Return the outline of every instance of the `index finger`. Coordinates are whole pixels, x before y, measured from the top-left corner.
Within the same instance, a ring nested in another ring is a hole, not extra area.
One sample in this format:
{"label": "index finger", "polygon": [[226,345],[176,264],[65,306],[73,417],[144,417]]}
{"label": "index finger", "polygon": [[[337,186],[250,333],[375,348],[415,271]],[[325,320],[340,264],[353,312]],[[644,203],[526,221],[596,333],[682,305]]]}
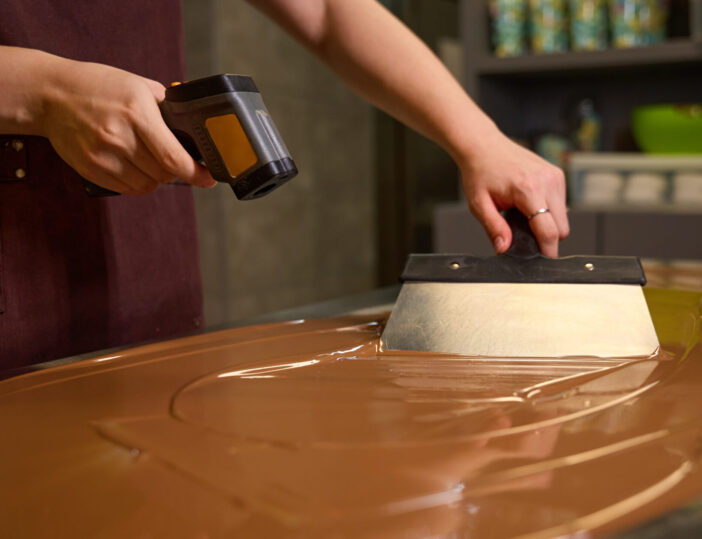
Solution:
{"label": "index finger", "polygon": [[552,194],[547,198],[550,211],[559,232],[559,239],[564,240],[570,233],[570,227],[564,197],[561,197],[556,194]]}
{"label": "index finger", "polygon": [[137,124],[137,134],[162,168],[170,174],[177,176],[190,184],[201,187],[211,187],[216,183],[206,168],[198,163],[192,158],[167,126],[161,115],[158,107],[154,100],[154,105],[147,108],[146,114]]}

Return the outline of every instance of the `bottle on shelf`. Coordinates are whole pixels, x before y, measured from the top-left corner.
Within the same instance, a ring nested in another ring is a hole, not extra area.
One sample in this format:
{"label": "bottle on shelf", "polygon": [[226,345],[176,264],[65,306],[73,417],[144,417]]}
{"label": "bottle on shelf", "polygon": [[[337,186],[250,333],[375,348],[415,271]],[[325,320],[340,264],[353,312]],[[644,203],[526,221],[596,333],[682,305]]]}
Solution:
{"label": "bottle on shelf", "polygon": [[573,146],[576,151],[591,152],[601,151],[602,119],[596,108],[593,98],[585,98],[578,101],[574,108],[574,118],[572,130],[572,140]]}

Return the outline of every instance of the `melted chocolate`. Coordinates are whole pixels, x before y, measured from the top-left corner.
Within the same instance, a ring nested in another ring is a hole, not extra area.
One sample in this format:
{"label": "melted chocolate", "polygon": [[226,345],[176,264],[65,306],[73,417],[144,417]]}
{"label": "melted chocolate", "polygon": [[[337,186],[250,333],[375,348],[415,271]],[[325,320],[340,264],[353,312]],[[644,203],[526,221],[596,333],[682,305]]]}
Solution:
{"label": "melted chocolate", "polygon": [[702,494],[702,472],[698,467],[702,436],[702,349],[699,344],[701,293],[647,289],[647,297],[662,347],[658,356],[644,360],[560,359],[483,359],[415,353],[379,353],[378,340],[385,317],[369,316],[292,322],[225,331],[142,347],[0,382],[0,423],[3,433],[0,508],[3,536],[30,538],[57,537],[422,537],[443,535],[481,537],[548,537],[588,530],[597,535],[632,527]]}

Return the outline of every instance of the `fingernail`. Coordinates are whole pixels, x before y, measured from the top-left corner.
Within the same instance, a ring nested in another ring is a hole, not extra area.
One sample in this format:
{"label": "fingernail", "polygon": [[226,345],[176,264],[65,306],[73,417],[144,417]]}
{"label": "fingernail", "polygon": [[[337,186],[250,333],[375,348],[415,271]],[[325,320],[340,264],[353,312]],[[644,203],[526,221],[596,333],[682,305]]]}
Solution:
{"label": "fingernail", "polygon": [[494,246],[496,251],[501,253],[504,247],[505,241],[501,236],[499,236],[494,239]]}

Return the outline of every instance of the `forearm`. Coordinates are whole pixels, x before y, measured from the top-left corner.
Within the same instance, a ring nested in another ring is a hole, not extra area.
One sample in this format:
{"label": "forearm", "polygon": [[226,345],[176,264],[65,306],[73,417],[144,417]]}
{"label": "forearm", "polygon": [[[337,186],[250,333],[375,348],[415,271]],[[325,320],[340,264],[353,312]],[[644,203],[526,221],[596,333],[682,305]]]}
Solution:
{"label": "forearm", "polygon": [[291,2],[287,0],[260,0],[253,3],[274,18],[333,69],[354,90],[374,104],[439,144],[458,161],[481,149],[497,130],[492,121],[478,108],[448,71],[416,36],[375,0],[308,0],[304,2]]}
{"label": "forearm", "polygon": [[42,124],[45,88],[51,84],[52,72],[56,63],[64,60],[55,56],[37,50],[14,47],[0,46],[0,100],[0,133],[12,134],[43,135]]}
{"label": "forearm", "polygon": [[511,231],[499,211],[515,206],[526,215],[548,208],[550,212],[540,212],[541,217],[530,222],[543,254],[557,256],[559,238],[567,237],[569,229],[565,205],[565,179],[562,171],[509,140],[466,94],[460,85],[427,47],[376,0],[249,0],[276,20],[339,74],[342,79],[362,96],[437,143],[450,153],[460,168],[465,195],[471,210],[484,226],[498,253],[504,252],[511,243]]}
{"label": "forearm", "polygon": [[107,65],[71,60],[35,50],[0,46],[0,133],[44,136],[49,140],[57,154],[84,178],[111,190],[128,194],[143,194],[151,192],[161,184],[180,178],[193,185],[208,187],[215,183],[206,169],[192,159],[163,121],[157,103],[164,98],[165,88],[159,83]]}

